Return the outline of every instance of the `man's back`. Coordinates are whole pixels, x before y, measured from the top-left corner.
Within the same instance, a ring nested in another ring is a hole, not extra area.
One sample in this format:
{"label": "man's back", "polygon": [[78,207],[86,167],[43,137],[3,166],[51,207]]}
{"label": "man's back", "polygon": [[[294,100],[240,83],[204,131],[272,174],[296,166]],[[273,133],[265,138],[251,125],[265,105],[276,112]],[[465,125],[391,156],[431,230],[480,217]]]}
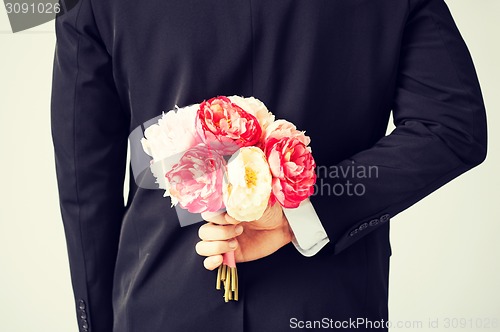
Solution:
{"label": "man's back", "polygon": [[[485,155],[486,133],[483,103],[470,57],[442,0],[402,0],[220,1],[159,1],[152,3],[125,1],[94,2],[81,0],[75,8],[58,18],[58,46],[54,79],[53,128],[64,217],[76,299],[87,315],[79,320],[97,331],[109,331],[114,316],[114,332],[227,330],[232,331],[286,331],[300,321],[314,320],[335,326],[363,318],[372,322],[387,320],[387,296],[389,260],[389,219],[443,184],[482,161]],[[293,122],[310,136],[318,170],[317,192],[311,200],[332,242],[313,258],[302,257],[290,244],[267,258],[239,265],[240,301],[226,304],[214,287],[215,273],[202,269],[202,259],[193,250],[198,238],[198,226],[180,227],[173,209],[159,190],[142,189],[133,180],[126,209],[120,200],[128,134],[163,111],[192,104],[217,95],[255,96],[263,101],[276,116]],[[391,109],[398,129],[384,138]]]}

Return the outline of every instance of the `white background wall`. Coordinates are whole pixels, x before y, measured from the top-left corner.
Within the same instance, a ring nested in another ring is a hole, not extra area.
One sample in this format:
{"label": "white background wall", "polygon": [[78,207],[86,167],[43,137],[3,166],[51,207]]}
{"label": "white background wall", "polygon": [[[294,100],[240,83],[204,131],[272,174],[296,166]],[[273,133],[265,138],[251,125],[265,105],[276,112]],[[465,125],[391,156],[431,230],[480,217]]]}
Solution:
{"label": "white background wall", "polygon": [[[499,196],[500,178],[498,172],[500,164],[500,64],[500,0],[447,0],[448,4],[474,58],[487,106],[489,125],[489,154],[485,163],[462,176],[393,219],[391,236],[393,252],[391,263],[390,302],[390,317],[394,324],[400,322],[410,325],[390,331],[418,330],[423,331],[500,331],[500,327],[485,329],[474,328],[476,323],[487,324],[487,319],[500,319],[500,204]],[[54,332],[77,331],[63,228],[59,213],[49,121],[49,112],[52,64],[55,41],[53,21],[25,32],[11,34],[6,11],[0,7],[0,281],[0,330],[7,332],[49,331]],[[469,327],[461,329],[447,328],[446,324],[460,323],[463,318]],[[434,326],[428,327],[429,320],[433,321]]]}

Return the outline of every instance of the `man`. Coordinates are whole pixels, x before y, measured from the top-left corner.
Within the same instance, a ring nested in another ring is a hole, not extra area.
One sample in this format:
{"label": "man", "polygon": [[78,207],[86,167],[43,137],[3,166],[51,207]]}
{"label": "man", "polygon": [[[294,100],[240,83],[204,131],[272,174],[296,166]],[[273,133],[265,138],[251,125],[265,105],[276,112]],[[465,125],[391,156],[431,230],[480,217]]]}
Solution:
{"label": "man", "polygon": [[[384,331],[372,322],[388,320],[389,219],[457,176],[483,161],[486,154],[486,122],[483,101],[471,58],[443,0],[215,1],[165,1],[152,3],[80,0],[76,6],[56,19],[57,39],[53,89],[52,124],[62,213],[66,234],[80,331],[148,332],[163,331],[285,331],[327,318],[333,328]],[[163,111],[196,103],[217,95],[256,96],[279,118],[290,120],[311,137],[313,152],[318,168],[317,192],[299,213],[271,208],[261,220],[237,230],[236,221],[221,215],[203,215],[210,223],[179,227],[177,216],[159,190],[141,189],[131,180],[128,201],[125,207],[122,198],[128,133]],[[220,293],[214,289],[215,273],[201,268],[213,269],[220,264],[220,254],[237,249],[239,279],[240,301],[225,304]],[[392,109],[396,128],[389,136],[384,135]],[[360,318],[372,323],[359,326],[344,323]],[[317,240],[308,225],[320,229]],[[292,239],[300,253],[289,243]]]}

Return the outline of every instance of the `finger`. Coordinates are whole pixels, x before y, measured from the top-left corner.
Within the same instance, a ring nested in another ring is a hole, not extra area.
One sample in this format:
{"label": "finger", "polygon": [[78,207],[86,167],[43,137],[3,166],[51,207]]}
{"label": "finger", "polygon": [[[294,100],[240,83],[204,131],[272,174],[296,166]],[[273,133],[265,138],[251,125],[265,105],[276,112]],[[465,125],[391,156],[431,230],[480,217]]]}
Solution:
{"label": "finger", "polygon": [[204,259],[204,267],[209,270],[213,270],[220,266],[222,264],[223,260],[223,256],[221,255],[213,255],[215,256],[210,256]]}
{"label": "finger", "polygon": [[226,225],[229,223],[225,220],[224,215],[227,213],[223,212],[205,212],[201,214],[201,215],[204,220],[208,222],[217,224],[222,225]]}
{"label": "finger", "polygon": [[202,256],[210,256],[219,255],[236,249],[238,245],[237,240],[233,239],[228,241],[201,241],[196,244],[195,248],[197,253]]}
{"label": "finger", "polygon": [[239,221],[232,217],[228,214],[226,213],[224,216],[226,223],[231,224],[237,224],[242,222],[240,221]]}
{"label": "finger", "polygon": [[240,225],[217,225],[219,224],[206,223],[199,228],[198,234],[200,238],[205,241],[213,241],[228,240],[235,237],[239,235],[243,232],[243,227]]}

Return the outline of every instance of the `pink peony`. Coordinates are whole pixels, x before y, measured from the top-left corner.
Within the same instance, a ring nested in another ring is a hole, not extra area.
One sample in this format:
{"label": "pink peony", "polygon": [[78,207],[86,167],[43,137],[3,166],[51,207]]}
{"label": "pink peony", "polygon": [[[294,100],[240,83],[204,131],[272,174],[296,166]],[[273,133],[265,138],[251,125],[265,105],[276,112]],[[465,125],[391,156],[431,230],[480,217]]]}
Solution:
{"label": "pink peony", "polygon": [[222,193],[222,186],[226,163],[222,156],[203,144],[199,144],[185,152],[178,163],[174,165],[172,169],[165,174],[170,186],[169,189],[173,205],[179,203],[181,207],[193,213],[214,212],[222,208],[223,204]]}
{"label": "pink peony", "polygon": [[266,128],[274,122],[275,118],[273,114],[269,111],[263,102],[256,98],[252,97],[242,97],[237,95],[228,97],[231,101],[233,103],[237,105],[247,112],[251,114],[256,117],[262,129],[264,135]]}
{"label": "pink peony", "polygon": [[270,124],[266,129],[265,134],[265,140],[270,140],[268,139],[273,138],[280,139],[286,137],[291,137],[299,139],[307,147],[310,143],[310,138],[304,134],[305,132],[297,130],[295,125],[290,122],[285,120],[279,119]]}
{"label": "pink peony", "polygon": [[226,97],[220,96],[201,103],[197,115],[197,131],[202,140],[220,153],[226,155],[230,155],[237,151],[239,147],[252,146],[258,142],[262,133],[262,129],[256,117],[245,111],[240,107],[232,102]]}
{"label": "pink peony", "polygon": [[273,178],[272,183],[272,191],[274,198],[285,208],[297,208],[301,202],[313,194],[316,179],[315,168],[315,163],[310,149],[298,137],[284,137],[280,139],[272,138],[266,141],[265,152]]}

